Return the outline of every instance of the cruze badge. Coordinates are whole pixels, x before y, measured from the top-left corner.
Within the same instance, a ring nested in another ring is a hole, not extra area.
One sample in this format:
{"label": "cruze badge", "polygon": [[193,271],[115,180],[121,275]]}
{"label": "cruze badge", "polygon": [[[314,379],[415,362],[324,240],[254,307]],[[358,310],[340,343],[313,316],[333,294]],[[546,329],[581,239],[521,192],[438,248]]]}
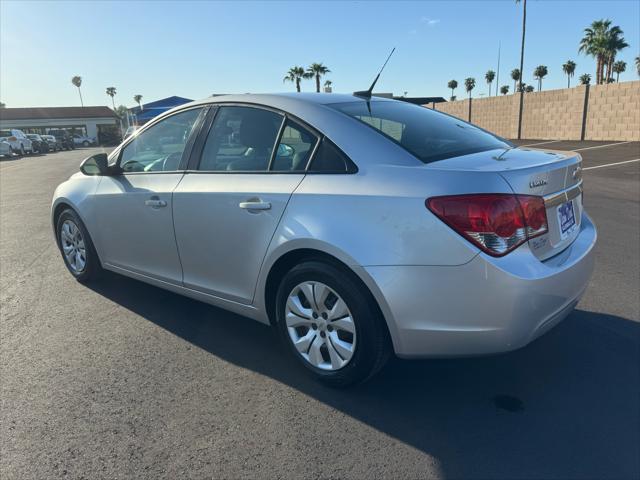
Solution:
{"label": "cruze badge", "polygon": [[544,179],[540,179],[533,180],[529,182],[529,187],[531,188],[535,188],[541,186],[543,186],[547,184],[547,181]]}

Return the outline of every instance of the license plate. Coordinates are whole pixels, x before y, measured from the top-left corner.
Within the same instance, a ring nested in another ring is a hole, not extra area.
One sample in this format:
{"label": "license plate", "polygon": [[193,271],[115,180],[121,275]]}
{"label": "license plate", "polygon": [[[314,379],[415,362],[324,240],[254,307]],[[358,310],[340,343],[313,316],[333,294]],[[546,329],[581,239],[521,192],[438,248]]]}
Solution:
{"label": "license plate", "polygon": [[559,223],[561,239],[565,240],[564,239],[568,237],[576,226],[575,216],[574,212],[573,203],[574,202],[570,201],[559,206],[557,210],[557,214]]}

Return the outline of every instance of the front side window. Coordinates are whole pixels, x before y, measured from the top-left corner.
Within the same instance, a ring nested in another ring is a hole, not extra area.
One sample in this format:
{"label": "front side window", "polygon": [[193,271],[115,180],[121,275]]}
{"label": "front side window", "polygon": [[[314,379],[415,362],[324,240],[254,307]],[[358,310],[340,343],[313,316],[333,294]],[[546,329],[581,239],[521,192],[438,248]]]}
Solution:
{"label": "front side window", "polygon": [[190,136],[203,108],[196,108],[172,115],[160,121],[141,133],[123,148],[120,157],[120,167],[125,172],[141,172],[174,171],[179,169],[184,151]]}
{"label": "front side window", "polygon": [[400,101],[359,101],[346,103],[330,104],[329,106],[369,126],[400,145],[420,160],[426,163],[453,157],[490,150],[508,148],[509,144],[493,135],[454,117],[450,117],[426,108]]}
{"label": "front side window", "polygon": [[276,141],[283,119],[282,115],[267,110],[249,107],[224,106],[219,108],[204,146],[200,163],[198,169],[205,171],[247,171],[252,172],[267,171]]}
{"label": "front side window", "polygon": [[303,127],[289,119],[287,119],[272,163],[271,170],[281,172],[297,172],[304,171],[313,152],[315,146],[318,140],[316,136]]}

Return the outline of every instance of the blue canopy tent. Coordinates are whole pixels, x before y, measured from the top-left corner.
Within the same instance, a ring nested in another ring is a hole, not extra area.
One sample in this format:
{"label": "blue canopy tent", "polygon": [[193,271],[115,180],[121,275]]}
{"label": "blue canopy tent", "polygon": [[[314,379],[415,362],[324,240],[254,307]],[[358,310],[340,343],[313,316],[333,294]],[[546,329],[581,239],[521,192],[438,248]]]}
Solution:
{"label": "blue canopy tent", "polygon": [[128,110],[130,114],[138,125],[141,125],[161,114],[175,107],[192,101],[193,100],[177,96],[171,96],[163,99],[141,105],[143,107],[135,107]]}

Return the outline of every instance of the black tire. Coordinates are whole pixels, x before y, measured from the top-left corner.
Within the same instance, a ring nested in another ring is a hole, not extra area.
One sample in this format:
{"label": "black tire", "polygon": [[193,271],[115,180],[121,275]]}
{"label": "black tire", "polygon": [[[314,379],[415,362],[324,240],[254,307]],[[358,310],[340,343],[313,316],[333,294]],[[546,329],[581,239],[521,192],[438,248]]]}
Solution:
{"label": "black tire", "polygon": [[86,148],[90,146],[90,143],[88,141],[84,141],[82,145]]}
{"label": "black tire", "polygon": [[[102,270],[101,264],[91,238],[83,222],[74,210],[70,209],[65,209],[58,218],[56,225],[56,240],[64,262],[70,273],[81,283],[85,283],[98,278]],[[61,239],[63,223],[68,220],[74,223],[80,231],[84,241],[86,262],[84,268],[80,271],[76,271],[69,263],[64,253]]]}
{"label": "black tire", "polygon": [[[385,364],[391,353],[390,339],[386,325],[372,295],[361,282],[354,273],[339,265],[321,261],[314,260],[302,263],[291,269],[283,278],[278,289],[276,301],[276,319],[280,337],[296,360],[300,364],[318,380],[330,386],[341,388],[364,382],[378,372]],[[285,319],[285,308],[288,297],[294,288],[305,281],[313,281],[322,282],[333,290],[346,302],[356,329],[355,351],[347,364],[338,370],[324,370],[316,367],[302,357],[293,344],[288,332]]]}

